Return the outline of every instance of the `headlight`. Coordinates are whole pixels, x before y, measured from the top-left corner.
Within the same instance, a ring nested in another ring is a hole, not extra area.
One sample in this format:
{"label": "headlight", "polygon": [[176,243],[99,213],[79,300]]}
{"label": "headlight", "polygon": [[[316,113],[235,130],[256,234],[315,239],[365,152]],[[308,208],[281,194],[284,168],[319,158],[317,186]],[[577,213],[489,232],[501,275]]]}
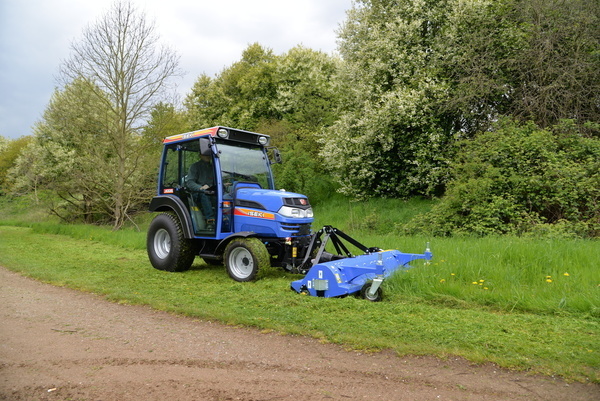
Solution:
{"label": "headlight", "polygon": [[217,134],[220,138],[225,139],[227,139],[229,135],[229,133],[227,129],[221,128],[217,131]]}
{"label": "headlight", "polygon": [[260,136],[258,139],[259,144],[263,145],[264,146],[268,145],[269,141],[269,138],[265,136]]}
{"label": "headlight", "polygon": [[278,213],[286,217],[295,218],[311,218],[313,217],[313,213],[312,208],[304,209],[295,208],[287,206],[282,206],[279,211]]}

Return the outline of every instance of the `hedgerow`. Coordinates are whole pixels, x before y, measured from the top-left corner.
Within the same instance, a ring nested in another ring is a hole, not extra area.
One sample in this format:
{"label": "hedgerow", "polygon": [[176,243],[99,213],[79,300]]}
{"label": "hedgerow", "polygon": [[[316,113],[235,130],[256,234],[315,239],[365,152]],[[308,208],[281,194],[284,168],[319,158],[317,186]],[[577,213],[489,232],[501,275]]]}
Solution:
{"label": "hedgerow", "polygon": [[[457,155],[452,165],[452,177],[444,197],[430,212],[417,218],[404,228],[410,232],[425,231],[438,235],[474,234],[480,235],[497,234],[534,235],[569,237],[600,237],[600,140],[596,137],[588,135],[571,121],[564,121],[547,129],[542,129],[533,123],[519,123],[509,119],[498,121],[492,131],[482,133],[471,140],[459,142]],[[587,127],[586,132],[595,132]]]}

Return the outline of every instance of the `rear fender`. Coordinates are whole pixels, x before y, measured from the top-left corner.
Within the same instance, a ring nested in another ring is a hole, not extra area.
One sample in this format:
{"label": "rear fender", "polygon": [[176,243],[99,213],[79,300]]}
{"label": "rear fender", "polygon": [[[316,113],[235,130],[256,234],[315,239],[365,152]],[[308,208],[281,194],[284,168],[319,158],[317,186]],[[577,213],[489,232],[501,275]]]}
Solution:
{"label": "rear fender", "polygon": [[190,239],[194,238],[194,232],[191,218],[187,208],[181,199],[174,195],[158,195],[153,198],[148,209],[152,212],[174,212],[179,219],[186,239]]}

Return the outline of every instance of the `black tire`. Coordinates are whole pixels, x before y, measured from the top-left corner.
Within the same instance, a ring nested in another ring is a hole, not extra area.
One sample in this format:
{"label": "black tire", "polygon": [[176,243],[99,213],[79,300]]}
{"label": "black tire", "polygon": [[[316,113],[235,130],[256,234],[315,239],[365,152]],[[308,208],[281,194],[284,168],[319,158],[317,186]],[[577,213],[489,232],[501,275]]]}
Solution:
{"label": "black tire", "polygon": [[185,238],[180,221],[174,214],[168,213],[163,213],[156,216],[151,223],[148,230],[147,241],[147,250],[150,261],[153,267],[159,270],[174,272],[180,272],[190,269],[196,255],[194,244],[192,240]]}
{"label": "black tire", "polygon": [[224,260],[228,273],[233,280],[240,282],[245,282],[254,280],[257,274],[260,269],[270,267],[270,256],[264,244],[258,238],[238,238],[231,241],[227,246],[225,250],[225,256]]}
{"label": "black tire", "polygon": [[379,302],[382,300],[383,296],[383,292],[381,287],[378,288],[374,295],[369,295],[369,291],[372,285],[372,282],[367,282],[369,283],[364,284],[362,288],[361,287],[360,295],[361,297],[372,302]]}

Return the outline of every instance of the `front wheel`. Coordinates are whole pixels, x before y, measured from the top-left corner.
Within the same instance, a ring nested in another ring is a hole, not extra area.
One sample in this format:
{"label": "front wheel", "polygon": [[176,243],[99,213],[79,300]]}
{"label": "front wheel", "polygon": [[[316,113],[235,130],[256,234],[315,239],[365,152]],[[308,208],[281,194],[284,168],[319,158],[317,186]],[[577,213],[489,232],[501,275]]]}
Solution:
{"label": "front wheel", "polygon": [[381,287],[378,287],[374,294],[370,294],[371,286],[372,286],[372,282],[367,282],[369,283],[364,284],[360,292],[361,297],[372,302],[379,302],[382,300],[383,296],[383,292]]}
{"label": "front wheel", "polygon": [[246,282],[255,279],[259,270],[270,266],[270,256],[264,244],[258,238],[239,238],[231,241],[227,246],[225,250],[225,256],[224,260],[229,276],[238,282]]}
{"label": "front wheel", "polygon": [[147,250],[150,261],[154,268],[165,271],[176,272],[188,270],[191,266],[196,256],[192,240],[185,238],[180,221],[174,214],[168,213],[163,213],[156,216],[151,223],[148,230],[147,241]]}

